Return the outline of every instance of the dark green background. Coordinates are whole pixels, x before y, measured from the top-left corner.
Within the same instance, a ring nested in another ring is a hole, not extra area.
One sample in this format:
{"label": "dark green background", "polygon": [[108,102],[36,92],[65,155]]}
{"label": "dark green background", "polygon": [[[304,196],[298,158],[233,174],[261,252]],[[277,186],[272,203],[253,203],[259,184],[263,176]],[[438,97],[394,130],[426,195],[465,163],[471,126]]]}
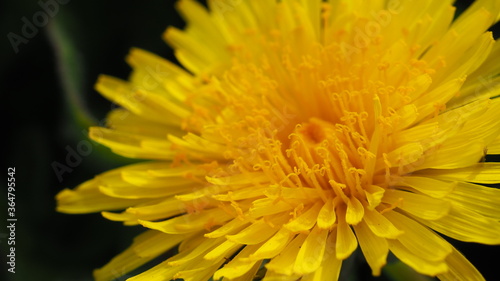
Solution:
{"label": "dark green background", "polygon": [[[170,25],[182,27],[183,23],[173,8],[173,2],[165,0],[133,1],[85,1],[73,0],[64,5],[60,5],[58,13],[26,44],[19,44],[19,53],[15,53],[7,37],[9,31],[21,35],[23,17],[30,19],[41,9],[37,1],[0,1],[0,75],[1,111],[4,116],[6,130],[2,147],[2,181],[6,182],[7,167],[16,167],[16,215],[18,219],[16,230],[16,274],[6,274],[7,230],[4,223],[7,209],[6,188],[2,188],[0,203],[0,257],[1,267],[0,280],[74,280],[78,281],[91,280],[92,270],[103,265],[115,255],[127,247],[133,237],[141,231],[140,227],[125,227],[118,223],[105,220],[99,214],[85,215],[68,215],[56,213],[54,195],[65,187],[72,187],[110,168],[119,166],[131,161],[112,155],[103,146],[95,145],[91,154],[82,158],[81,164],[74,168],[72,172],[63,174],[63,179],[60,183],[51,166],[53,162],[66,163],[67,147],[76,150],[79,143],[88,139],[85,133],[88,124],[101,124],[106,113],[114,106],[92,89],[99,74],[103,73],[126,78],[130,70],[123,60],[131,46],[140,47],[174,61],[172,51],[161,39],[162,32]],[[454,243],[483,273],[487,280],[493,280],[500,274],[499,263],[500,247],[496,247],[462,243]],[[369,280],[369,269],[365,266],[355,270],[359,280]],[[74,111],[75,104],[80,108],[85,108],[88,118],[83,118]],[[468,1],[459,1],[460,6],[466,5]]]}

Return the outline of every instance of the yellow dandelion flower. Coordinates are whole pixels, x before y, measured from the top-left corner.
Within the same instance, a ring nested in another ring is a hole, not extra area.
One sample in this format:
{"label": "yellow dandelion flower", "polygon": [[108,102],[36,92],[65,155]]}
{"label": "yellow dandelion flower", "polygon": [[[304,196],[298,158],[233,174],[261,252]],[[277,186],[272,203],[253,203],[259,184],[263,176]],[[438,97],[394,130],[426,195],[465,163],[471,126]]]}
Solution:
{"label": "yellow dandelion flower", "polygon": [[500,3],[496,0],[478,0],[455,20],[453,1],[357,0],[208,1],[208,9],[193,0],[180,0],[176,6],[187,21],[186,30],[168,28],[163,37],[173,48],[184,69],[143,50],[133,49],[126,60],[134,69],[128,82],[102,75],[95,88],[107,98],[123,107],[109,113],[106,128],[91,128],[90,137],[120,155],[149,161],[108,171],[71,190],[63,190],[57,197],[59,211],[67,213],[101,212],[105,218],[129,225],[141,225],[149,229],[135,239],[130,247],[94,273],[96,280],[112,280],[115,272],[126,273],[148,262],[168,250],[178,246],[178,254],[127,280],[220,280],[250,280],[265,271],[264,280],[337,280],[342,264],[359,246],[374,276],[380,275],[389,252],[419,273],[445,280],[484,280],[481,275],[441,234],[461,241],[500,245],[500,190],[480,185],[500,183],[500,163],[482,162],[485,154],[500,154],[500,99],[493,99],[499,94],[500,66],[496,60],[500,54],[500,43],[487,31],[500,17]]}

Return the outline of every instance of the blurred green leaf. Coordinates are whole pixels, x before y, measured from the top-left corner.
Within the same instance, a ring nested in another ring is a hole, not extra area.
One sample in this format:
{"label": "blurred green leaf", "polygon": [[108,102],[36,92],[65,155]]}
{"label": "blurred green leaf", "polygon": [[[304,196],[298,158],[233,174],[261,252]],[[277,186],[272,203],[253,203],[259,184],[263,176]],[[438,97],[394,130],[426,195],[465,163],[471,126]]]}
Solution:
{"label": "blurred green leaf", "polygon": [[[82,141],[88,139],[88,128],[92,126],[102,126],[103,120],[99,121],[92,114],[87,105],[85,92],[89,88],[87,83],[92,83],[85,80],[85,65],[81,50],[78,49],[74,35],[75,33],[71,31],[74,23],[70,19],[70,14],[61,14],[50,23],[47,27],[47,31],[49,39],[54,50],[55,59],[60,83],[65,101],[65,105],[66,111],[65,115],[69,117],[69,120],[65,120],[65,131],[70,134],[71,139]],[[137,162],[137,160],[123,157],[112,153],[110,149],[92,141],[93,151],[97,152],[93,158],[95,162],[101,164],[103,169]]]}
{"label": "blurred green leaf", "polygon": [[84,85],[83,87],[84,68],[84,64],[80,53],[75,46],[71,35],[66,28],[67,26],[63,16],[54,19],[48,27],[48,32],[50,40],[54,49],[58,71],[63,92],[71,115],[74,119],[75,123],[84,128],[97,124],[96,119],[92,117],[87,108],[83,98]]}

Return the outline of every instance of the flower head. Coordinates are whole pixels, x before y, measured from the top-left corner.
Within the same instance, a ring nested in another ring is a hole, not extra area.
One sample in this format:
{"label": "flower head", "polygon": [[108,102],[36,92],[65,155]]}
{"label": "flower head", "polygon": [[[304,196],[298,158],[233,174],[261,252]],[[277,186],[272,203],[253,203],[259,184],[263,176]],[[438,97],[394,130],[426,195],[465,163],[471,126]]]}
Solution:
{"label": "flower head", "polygon": [[252,280],[258,272],[265,272],[265,280],[337,280],[342,264],[359,246],[374,275],[379,276],[390,252],[418,272],[445,280],[482,280],[481,274],[450,244],[437,233],[463,241],[500,245],[500,190],[480,185],[500,182],[500,163],[483,163],[484,154],[500,153],[500,99],[496,99],[500,69],[494,60],[500,55],[500,44],[487,29],[497,21],[500,9],[499,1],[479,0],[454,21],[453,1],[295,1],[209,1],[209,10],[192,0],[180,0],[177,6],[189,25],[184,31],[169,27],[164,35],[184,69],[140,49],[133,49],[127,59],[134,70],[128,82],[102,75],[95,88],[104,96],[123,107],[109,113],[106,128],[91,128],[90,137],[121,155],[150,161],[120,168],[104,173],[72,190],[63,190],[58,196],[58,211],[70,213],[103,212],[103,217],[129,225],[142,225],[150,230],[137,237],[132,246],[95,273],[96,280],[111,280],[114,272],[128,272],[178,245],[178,254],[128,280],[208,280],[212,275],[215,280]]}

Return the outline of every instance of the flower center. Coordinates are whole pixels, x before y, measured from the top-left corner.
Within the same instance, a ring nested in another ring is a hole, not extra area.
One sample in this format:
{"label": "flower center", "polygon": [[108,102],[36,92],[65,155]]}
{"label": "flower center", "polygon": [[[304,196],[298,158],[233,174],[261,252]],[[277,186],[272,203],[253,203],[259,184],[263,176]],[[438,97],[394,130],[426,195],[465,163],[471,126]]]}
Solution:
{"label": "flower center", "polygon": [[291,163],[301,171],[302,179],[309,187],[314,188],[321,192],[323,199],[335,195],[347,200],[346,196],[359,196],[363,194],[363,186],[370,182],[366,177],[366,172],[364,168],[366,161],[367,152],[365,147],[366,143],[363,136],[358,133],[351,130],[347,126],[339,124],[334,125],[326,121],[313,118],[308,122],[297,126],[295,132],[290,135],[291,141],[290,146],[286,151]]}
{"label": "flower center", "polygon": [[[381,188],[372,188],[372,174],[375,155],[367,149],[368,143],[365,130],[358,132],[354,127],[354,122],[343,124],[335,124],[316,118],[312,118],[308,121],[296,126],[295,130],[290,136],[290,145],[286,151],[286,155],[295,172],[300,179],[300,186],[316,189],[324,202],[333,201],[337,203],[333,205],[343,204],[348,205],[354,202],[358,207],[363,208],[361,202],[371,202],[373,208],[380,203],[375,200],[369,200],[366,195],[373,191],[381,191]],[[358,126],[363,128],[362,123]]]}

